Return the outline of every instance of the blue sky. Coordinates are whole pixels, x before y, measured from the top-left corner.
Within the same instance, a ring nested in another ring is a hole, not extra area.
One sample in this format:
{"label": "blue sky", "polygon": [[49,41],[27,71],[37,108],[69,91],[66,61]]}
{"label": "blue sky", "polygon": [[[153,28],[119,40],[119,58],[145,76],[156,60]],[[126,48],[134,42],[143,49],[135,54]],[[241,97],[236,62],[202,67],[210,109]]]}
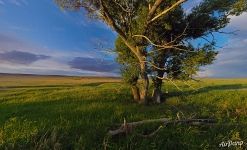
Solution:
{"label": "blue sky", "polygon": [[[68,75],[80,75],[113,76],[117,75],[118,70],[118,66],[114,61],[114,55],[109,53],[104,49],[112,48],[116,34],[109,28],[105,25],[99,22],[90,20],[85,17],[82,12],[67,12],[63,11],[51,0],[0,0],[0,72],[5,73],[51,74]],[[244,14],[238,17],[232,17],[233,21],[229,25],[226,30],[239,30],[238,36],[217,36],[217,39],[224,48],[220,49],[220,53],[217,60],[213,65],[203,68],[199,75],[204,77],[247,77],[247,69],[246,65],[247,59],[247,27],[244,26],[247,24],[247,15]]]}

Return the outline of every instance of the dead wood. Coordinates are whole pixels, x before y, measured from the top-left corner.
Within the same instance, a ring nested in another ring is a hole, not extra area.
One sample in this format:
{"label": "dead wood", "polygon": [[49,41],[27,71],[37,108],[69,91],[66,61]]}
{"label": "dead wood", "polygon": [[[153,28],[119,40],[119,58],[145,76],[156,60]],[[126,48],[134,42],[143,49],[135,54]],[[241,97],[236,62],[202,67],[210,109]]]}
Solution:
{"label": "dead wood", "polygon": [[216,120],[214,119],[187,119],[177,120],[173,120],[166,118],[162,118],[158,119],[144,120],[135,122],[127,123],[125,119],[124,122],[118,129],[113,130],[109,130],[108,133],[109,136],[112,136],[125,133],[126,134],[128,134],[132,132],[135,127],[145,124],[152,123],[162,123],[162,125],[157,129],[153,132],[147,135],[141,135],[144,137],[150,137],[154,135],[162,128],[168,125],[176,125],[181,124],[194,125],[198,126],[199,125],[212,125],[216,123]]}

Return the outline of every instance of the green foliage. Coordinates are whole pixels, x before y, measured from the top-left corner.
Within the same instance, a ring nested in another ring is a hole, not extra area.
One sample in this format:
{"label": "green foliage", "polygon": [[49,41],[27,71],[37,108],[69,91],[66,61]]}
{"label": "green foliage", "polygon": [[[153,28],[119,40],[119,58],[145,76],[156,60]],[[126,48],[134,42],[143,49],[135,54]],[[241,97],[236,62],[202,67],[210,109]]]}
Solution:
{"label": "green foliage", "polygon": [[214,61],[215,57],[217,54],[217,52],[215,52],[213,46],[209,44],[205,44],[204,46],[198,49],[194,49],[191,45],[190,48],[190,53],[179,53],[175,58],[168,61],[168,70],[167,72],[169,77],[176,79],[188,80],[192,78],[192,75],[194,75],[199,71],[201,66],[207,65],[212,63]]}
{"label": "green foliage", "polygon": [[123,82],[124,80],[127,84],[132,85],[136,85],[139,78],[140,70],[141,69],[137,69],[139,68],[134,66],[134,65],[124,65],[121,67],[121,71]]}
{"label": "green foliage", "polygon": [[136,85],[139,77],[140,72],[140,68],[137,59],[127,46],[125,45],[121,39],[121,38],[118,37],[115,43],[116,51],[118,55],[117,60],[116,58],[117,62],[121,65],[120,71],[121,71],[122,78],[127,84],[132,85]]}
{"label": "green foliage", "polygon": [[247,0],[238,0],[238,3],[237,1],[234,5],[233,3],[233,8],[231,12],[231,14],[233,14],[240,15],[242,12],[247,11]]}
{"label": "green foliage", "polygon": [[190,24],[190,28],[188,36],[189,35],[191,35],[191,37],[196,38],[200,37],[211,32],[215,32],[218,31],[223,28],[228,24],[230,20],[229,15],[239,15],[243,12],[247,10],[246,4],[247,2],[246,0],[204,0],[201,4],[194,8],[193,9],[191,13],[186,18]]}

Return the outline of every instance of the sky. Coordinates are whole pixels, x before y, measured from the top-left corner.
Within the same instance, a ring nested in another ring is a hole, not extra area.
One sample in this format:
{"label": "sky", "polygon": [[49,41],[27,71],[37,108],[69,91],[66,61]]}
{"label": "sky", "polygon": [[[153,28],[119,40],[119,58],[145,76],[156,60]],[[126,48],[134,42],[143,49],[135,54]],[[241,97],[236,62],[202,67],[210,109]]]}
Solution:
{"label": "sky", "polygon": [[[89,20],[84,14],[84,12],[69,12],[61,9],[51,0],[0,0],[0,73],[18,73],[31,74],[54,75],[67,75],[118,76],[119,69],[119,65],[114,61],[115,57],[113,53],[110,53],[107,49],[113,48],[116,35],[112,30],[101,22]],[[225,30],[230,31],[238,30],[237,35],[231,35],[217,36],[217,40],[222,48],[218,48],[219,54],[216,61],[212,65],[202,68],[198,75],[201,77],[247,77],[247,25],[247,13],[237,17],[232,17],[232,20]],[[190,11],[190,7],[187,5],[188,11]],[[196,3],[201,0],[195,0]]]}

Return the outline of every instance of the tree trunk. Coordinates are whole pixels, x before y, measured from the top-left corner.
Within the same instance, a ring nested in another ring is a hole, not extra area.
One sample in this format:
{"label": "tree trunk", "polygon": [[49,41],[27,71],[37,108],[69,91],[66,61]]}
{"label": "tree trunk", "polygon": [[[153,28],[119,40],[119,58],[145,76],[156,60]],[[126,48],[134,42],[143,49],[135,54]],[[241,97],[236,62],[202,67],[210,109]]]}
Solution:
{"label": "tree trunk", "polygon": [[[157,78],[159,77],[163,77],[164,73],[164,71],[162,70],[157,70],[158,75],[158,77],[157,77],[154,77],[153,81],[154,87],[153,93],[152,96],[152,100],[157,103],[159,104],[160,102],[161,104],[162,94],[163,96],[162,91],[162,86],[163,80],[159,78]],[[161,62],[160,61],[160,66],[162,67],[165,65]]]}
{"label": "tree trunk", "polygon": [[134,101],[139,102],[140,100],[140,96],[139,89],[136,85],[132,85],[131,87],[132,93],[134,100]]}
{"label": "tree trunk", "polygon": [[141,75],[140,90],[140,103],[143,103],[147,105],[148,103],[148,95],[149,85],[149,81],[147,71],[147,66],[146,62],[142,61],[141,63],[140,61]]}
{"label": "tree trunk", "polygon": [[158,79],[155,80],[158,80],[154,83],[154,87],[152,97],[153,101],[159,104],[160,103],[161,103],[162,92],[161,87],[162,89],[162,80]]}

